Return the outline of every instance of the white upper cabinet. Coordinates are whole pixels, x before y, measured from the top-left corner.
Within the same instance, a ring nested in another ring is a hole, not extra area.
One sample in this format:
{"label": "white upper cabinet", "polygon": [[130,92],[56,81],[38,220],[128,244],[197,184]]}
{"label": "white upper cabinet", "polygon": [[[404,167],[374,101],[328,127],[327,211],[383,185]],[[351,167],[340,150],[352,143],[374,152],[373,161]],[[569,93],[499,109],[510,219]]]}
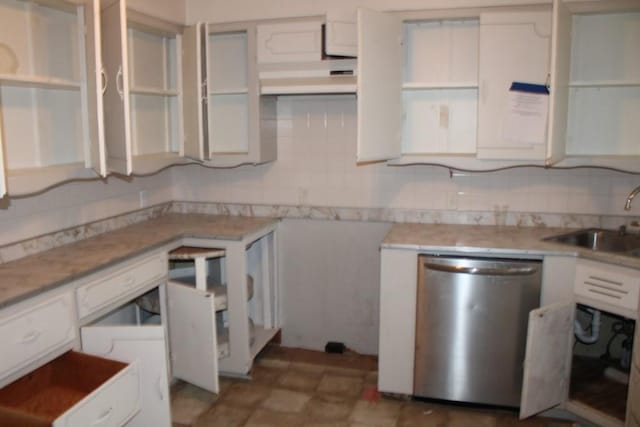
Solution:
{"label": "white upper cabinet", "polygon": [[[260,95],[256,58],[256,25],[252,23],[206,25],[202,31],[199,51],[201,68],[193,67],[189,73],[201,82],[200,88],[190,88],[191,93],[200,91],[198,97],[187,100],[194,111],[197,106],[200,119],[198,125],[203,125],[203,134],[197,149],[190,148],[191,156],[212,166],[229,167],[244,164],[259,164],[275,160],[277,155],[276,138],[276,97]],[[190,126],[195,126],[195,120]]]}
{"label": "white upper cabinet", "polygon": [[357,76],[357,162],[381,161],[399,157],[401,149],[402,105],[402,24],[400,19],[392,15],[359,8],[358,13],[358,53]]}
{"label": "white upper cabinet", "polygon": [[117,0],[102,9],[103,55],[108,81],[104,99],[108,164],[112,171],[127,175],[133,173],[151,173],[169,165],[181,162],[183,150],[182,95],[182,27],[128,10],[126,0]]}
{"label": "white upper cabinet", "polygon": [[[510,102],[510,88],[514,82],[526,83],[544,86],[548,81],[550,69],[549,65],[551,34],[551,10],[528,12],[507,12],[481,13],[480,18],[479,91],[477,153],[478,158],[525,160],[543,160],[547,159],[546,116],[540,122],[538,134],[531,132],[527,135],[515,135],[507,129],[514,125],[508,121],[515,118],[509,114]],[[542,93],[543,102],[548,106],[549,96]]]}
{"label": "white upper cabinet", "polygon": [[640,131],[640,50],[640,1],[595,1],[582,3],[557,0],[555,4],[555,17],[557,25],[553,56],[557,92],[554,98],[555,106],[553,114],[554,125],[551,131],[552,144],[566,146],[566,164],[601,165],[636,171],[640,170],[640,141],[638,137]]}
{"label": "white upper cabinet", "polygon": [[75,2],[59,0],[49,1],[32,1],[0,0],[0,110],[4,148],[4,165],[8,193],[12,195],[24,194],[42,190],[56,183],[75,178],[106,175],[101,116],[101,96],[102,84],[99,42],[100,34],[98,0]]}
{"label": "white upper cabinet", "polygon": [[443,155],[474,155],[476,151],[476,143],[478,84],[478,19],[448,19],[442,20],[408,22],[404,23],[404,77],[402,89],[403,113],[402,155],[438,154]]}

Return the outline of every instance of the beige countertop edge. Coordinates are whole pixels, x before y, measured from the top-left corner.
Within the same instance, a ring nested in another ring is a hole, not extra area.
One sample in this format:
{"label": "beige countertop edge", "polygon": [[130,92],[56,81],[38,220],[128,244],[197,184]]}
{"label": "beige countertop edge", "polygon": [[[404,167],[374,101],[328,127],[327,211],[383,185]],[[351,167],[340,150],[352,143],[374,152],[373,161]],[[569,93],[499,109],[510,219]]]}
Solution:
{"label": "beige countertop edge", "polygon": [[[123,262],[130,258],[138,256],[164,248],[170,250],[174,247],[178,247],[184,239],[213,240],[240,241],[249,236],[266,232],[274,227],[281,219],[263,217],[263,223],[255,226],[241,234],[233,233],[209,233],[205,230],[200,231],[184,230],[156,241],[121,251],[117,256],[105,257],[105,262],[98,262],[90,267],[80,269],[59,279],[54,279],[49,282],[43,282],[20,287],[3,284],[0,276],[0,309],[10,306],[43,293],[66,285],[95,273]],[[73,247],[74,243],[70,243],[35,255],[0,265],[0,271],[4,269],[11,269],[13,265],[24,267],[20,264],[28,264],[30,257],[37,261],[40,256],[46,256],[48,252],[58,251],[67,246]],[[79,241],[84,242],[91,240],[105,240],[129,228],[143,227],[159,219],[152,219]],[[200,218],[209,216],[214,220],[221,217],[220,215],[211,215],[195,214]],[[70,253],[69,257],[77,256],[77,254]],[[190,216],[194,214],[172,214]]]}
{"label": "beige countertop edge", "polygon": [[556,228],[528,228],[510,227],[500,228],[492,226],[446,225],[412,224],[398,224],[393,226],[381,244],[381,248],[412,250],[423,252],[450,254],[457,253],[468,255],[498,255],[503,256],[513,255],[517,257],[532,256],[532,257],[559,256],[574,257],[607,263],[632,268],[640,269],[640,258],[630,256],[591,250],[542,240],[550,236],[568,233],[575,230]]}

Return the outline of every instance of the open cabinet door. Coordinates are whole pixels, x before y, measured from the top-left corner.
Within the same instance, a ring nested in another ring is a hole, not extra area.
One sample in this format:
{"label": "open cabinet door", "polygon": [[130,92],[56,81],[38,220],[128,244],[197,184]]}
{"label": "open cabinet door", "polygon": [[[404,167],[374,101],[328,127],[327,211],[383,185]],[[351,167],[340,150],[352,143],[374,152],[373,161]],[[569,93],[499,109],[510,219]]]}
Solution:
{"label": "open cabinet door", "polygon": [[327,9],[325,27],[325,53],[329,55],[333,55],[351,57],[357,57],[357,26],[356,22],[357,18],[355,10],[330,2]]}
{"label": "open cabinet door", "polygon": [[207,62],[203,56],[207,52],[202,48],[207,37],[202,38],[203,26],[202,22],[185,28],[182,38],[183,48],[182,65],[183,63],[182,82],[184,94],[183,110],[184,124],[184,156],[197,161],[207,160],[209,151],[206,146],[204,135],[204,116],[203,105],[206,101],[203,68],[202,64]]}
{"label": "open cabinet door", "polygon": [[552,30],[550,88],[550,97],[548,131],[548,141],[546,165],[552,165],[565,158],[569,102],[569,85],[571,60],[572,15],[563,1],[553,1]]}
{"label": "open cabinet door", "polygon": [[164,426],[171,427],[170,402],[167,369],[167,362],[164,330],[164,326],[147,326],[97,325],[83,327],[81,331],[82,346],[83,352],[106,358],[127,362],[140,361],[141,381],[142,409],[127,425],[131,427]]}
{"label": "open cabinet door", "polygon": [[126,175],[130,175],[132,171],[132,152],[130,118],[130,102],[129,91],[127,41],[127,25],[125,0],[117,0],[110,3],[101,10],[102,53],[106,77],[108,81],[103,98],[104,108],[105,137],[107,156],[107,163],[109,170]]}
{"label": "open cabinet door", "polygon": [[104,137],[103,89],[106,82],[103,81],[102,56],[100,25],[100,0],[91,0],[85,3],[86,51],[87,106],[89,133],[89,167],[93,168],[99,176],[106,177],[107,173],[106,158],[106,151]]}
{"label": "open cabinet door", "polygon": [[528,329],[520,412],[521,419],[534,415],[564,402],[567,398],[570,375],[570,359],[572,351],[573,335],[573,324],[575,305],[571,304],[556,304],[543,307],[530,312],[528,324]]}
{"label": "open cabinet door", "polygon": [[2,120],[2,116],[0,113],[0,198],[4,197],[7,192],[7,188],[6,184],[7,180],[5,169],[4,157],[3,128]]}
{"label": "open cabinet door", "polygon": [[169,282],[167,286],[168,297],[169,330],[172,370],[173,376],[215,393],[219,393],[216,318],[214,295],[210,292],[201,290],[174,282]]}
{"label": "open cabinet door", "polygon": [[357,117],[357,162],[381,161],[399,157],[401,153],[402,107],[402,64],[403,60],[402,39],[402,23],[400,19],[392,15],[364,9],[358,9]]}

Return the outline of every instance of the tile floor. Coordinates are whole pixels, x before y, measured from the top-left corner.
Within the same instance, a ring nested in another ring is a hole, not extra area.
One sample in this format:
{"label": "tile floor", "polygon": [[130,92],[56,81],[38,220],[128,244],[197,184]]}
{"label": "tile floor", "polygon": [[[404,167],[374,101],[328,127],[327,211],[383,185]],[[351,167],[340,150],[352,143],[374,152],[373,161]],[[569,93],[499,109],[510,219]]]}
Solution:
{"label": "tile floor", "polygon": [[458,406],[393,399],[379,396],[376,391],[377,369],[375,358],[350,354],[335,355],[296,349],[288,349],[270,345],[257,360],[253,368],[251,380],[221,379],[221,391],[218,396],[185,383],[177,383],[172,389],[172,410],[174,427],[265,427],[269,426],[334,427],[388,427],[432,426],[445,427],[503,427],[519,425],[535,427],[557,427],[571,425],[567,422],[538,417],[520,422],[514,412],[466,408]]}

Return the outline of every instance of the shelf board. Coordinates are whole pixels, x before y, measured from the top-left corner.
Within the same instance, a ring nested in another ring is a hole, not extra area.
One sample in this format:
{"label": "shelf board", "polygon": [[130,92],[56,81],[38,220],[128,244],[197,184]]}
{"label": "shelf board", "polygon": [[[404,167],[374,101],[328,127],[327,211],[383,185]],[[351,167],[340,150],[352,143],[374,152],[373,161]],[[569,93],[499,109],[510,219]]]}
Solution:
{"label": "shelf board", "polygon": [[260,93],[266,95],[310,94],[337,93],[356,93],[357,85],[355,76],[332,76],[328,77],[295,78],[279,79],[262,79]]}
{"label": "shelf board", "polygon": [[469,81],[470,82],[407,82],[403,83],[402,88],[404,90],[422,90],[445,89],[478,89],[478,83]]}
{"label": "shelf board", "polygon": [[29,76],[25,76],[9,74],[0,74],[0,84],[5,85],[31,88],[52,89],[80,90],[81,86],[81,83],[76,81],[49,77]]}
{"label": "shelf board", "polygon": [[631,87],[640,87],[640,80],[583,80],[581,81],[574,81],[569,83],[569,87],[574,88],[598,88]]}
{"label": "shelf board", "polygon": [[163,96],[176,96],[179,94],[177,90],[172,90],[156,88],[142,87],[135,87],[130,89],[130,94],[139,95]]}
{"label": "shelf board", "polygon": [[230,88],[226,89],[215,89],[211,91],[210,91],[209,95],[211,96],[222,95],[239,95],[248,94],[248,88]]}

